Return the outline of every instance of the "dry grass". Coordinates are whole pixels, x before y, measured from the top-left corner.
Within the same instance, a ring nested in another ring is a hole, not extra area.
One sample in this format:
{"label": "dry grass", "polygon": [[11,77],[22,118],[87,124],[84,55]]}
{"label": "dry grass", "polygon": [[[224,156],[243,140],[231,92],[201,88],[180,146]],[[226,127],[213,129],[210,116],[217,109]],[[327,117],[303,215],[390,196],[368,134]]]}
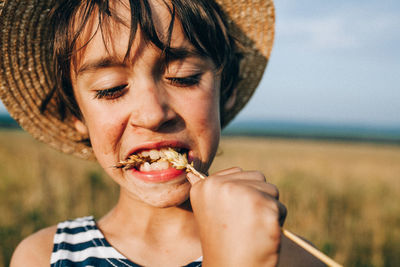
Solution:
{"label": "dry grass", "polygon": [[[347,266],[396,266],[400,264],[400,195],[400,146],[270,139],[224,138],[221,144],[221,152],[213,166],[212,171],[239,165],[244,169],[262,170],[269,180],[280,188],[282,202],[286,204],[289,211],[285,226],[286,228],[307,238],[329,255]],[[37,142],[21,131],[0,131],[0,222],[0,266],[7,266],[12,251],[21,239],[34,231],[64,219],[91,214],[101,216],[115,203],[118,189],[95,163],[82,161],[59,153]]]}

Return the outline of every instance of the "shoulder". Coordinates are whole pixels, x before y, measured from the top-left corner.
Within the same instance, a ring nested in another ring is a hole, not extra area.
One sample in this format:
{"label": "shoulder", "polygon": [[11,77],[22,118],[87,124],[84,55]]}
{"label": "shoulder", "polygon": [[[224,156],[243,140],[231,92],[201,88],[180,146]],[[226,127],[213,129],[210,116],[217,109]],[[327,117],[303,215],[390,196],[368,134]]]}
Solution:
{"label": "shoulder", "polygon": [[20,243],[15,250],[11,260],[10,267],[28,266],[27,265],[28,262],[30,266],[48,266],[50,263],[50,258],[52,253],[53,245],[53,239],[57,229],[57,226],[51,226],[35,233],[29,236]]}

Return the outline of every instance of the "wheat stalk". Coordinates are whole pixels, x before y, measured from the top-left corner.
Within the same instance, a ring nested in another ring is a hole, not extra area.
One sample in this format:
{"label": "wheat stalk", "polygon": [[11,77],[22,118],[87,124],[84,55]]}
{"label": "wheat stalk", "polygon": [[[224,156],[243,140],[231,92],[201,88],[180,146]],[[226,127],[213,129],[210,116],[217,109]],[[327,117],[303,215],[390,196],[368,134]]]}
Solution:
{"label": "wheat stalk", "polygon": [[284,235],[298,245],[317,258],[328,266],[331,267],[343,267],[343,266],[327,256],[317,249],[306,242],[289,231],[285,229],[282,230],[282,231]]}
{"label": "wheat stalk", "polygon": [[189,164],[187,158],[186,154],[179,153],[172,148],[168,148],[168,150],[163,150],[161,157],[161,159],[157,160],[153,160],[148,157],[144,157],[137,155],[132,155],[125,161],[121,161],[116,164],[113,168],[121,168],[125,170],[131,169],[140,166],[143,162],[148,162],[152,163],[160,160],[167,161],[172,164],[173,167],[179,170],[184,169],[188,172],[190,172],[202,179],[205,179],[205,176],[199,172],[193,167],[193,163]]}
{"label": "wheat stalk", "polygon": [[188,163],[187,158],[185,154],[181,154],[174,150],[170,148],[168,150],[164,152],[165,158],[168,161],[176,168],[179,169],[186,169],[187,172],[191,172],[197,176],[202,179],[203,179],[207,178],[193,167],[193,162],[190,164]]}

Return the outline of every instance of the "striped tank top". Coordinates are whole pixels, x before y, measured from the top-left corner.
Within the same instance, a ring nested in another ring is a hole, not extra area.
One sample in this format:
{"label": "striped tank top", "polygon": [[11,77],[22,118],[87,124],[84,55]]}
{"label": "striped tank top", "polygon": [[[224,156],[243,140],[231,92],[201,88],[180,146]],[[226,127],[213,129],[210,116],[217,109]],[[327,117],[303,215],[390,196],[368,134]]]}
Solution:
{"label": "striped tank top", "polygon": [[[59,223],[57,227],[57,231],[54,237],[54,242],[53,251],[51,257],[51,267],[71,266],[72,267],[86,266],[107,267],[112,266],[139,267],[140,265],[134,263],[129,260],[109,244],[101,232],[97,227],[95,220],[92,216],[88,216]],[[199,259],[185,266],[187,267],[194,267],[201,266],[202,259],[200,257]]]}

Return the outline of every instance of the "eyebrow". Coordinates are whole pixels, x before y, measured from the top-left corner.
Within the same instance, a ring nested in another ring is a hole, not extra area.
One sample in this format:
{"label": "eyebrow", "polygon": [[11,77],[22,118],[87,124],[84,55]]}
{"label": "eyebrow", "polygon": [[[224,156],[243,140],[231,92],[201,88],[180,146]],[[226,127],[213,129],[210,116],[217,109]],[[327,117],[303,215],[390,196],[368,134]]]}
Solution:
{"label": "eyebrow", "polygon": [[167,57],[168,61],[176,61],[184,59],[190,57],[195,57],[206,58],[206,55],[205,55],[194,49],[188,49],[184,47],[179,47],[177,48],[169,48],[167,51]]}
{"label": "eyebrow", "polygon": [[[94,72],[100,69],[115,67],[125,67],[127,66],[126,62],[119,59],[115,57],[105,57],[100,59],[87,62],[82,65],[77,72],[77,76],[80,76],[86,73],[90,72]],[[179,47],[175,48],[169,48],[165,56],[161,57],[160,60],[161,62],[164,61],[164,63],[170,63],[176,61],[182,60],[187,58],[192,57],[206,58],[207,56],[194,49],[188,49],[184,47]]]}
{"label": "eyebrow", "polygon": [[82,65],[77,72],[77,76],[83,75],[84,74],[88,72],[95,72],[96,70],[113,67],[125,67],[126,65],[125,63],[120,60],[115,58],[116,57],[106,57],[104,58],[100,58],[100,59],[87,62]]}

